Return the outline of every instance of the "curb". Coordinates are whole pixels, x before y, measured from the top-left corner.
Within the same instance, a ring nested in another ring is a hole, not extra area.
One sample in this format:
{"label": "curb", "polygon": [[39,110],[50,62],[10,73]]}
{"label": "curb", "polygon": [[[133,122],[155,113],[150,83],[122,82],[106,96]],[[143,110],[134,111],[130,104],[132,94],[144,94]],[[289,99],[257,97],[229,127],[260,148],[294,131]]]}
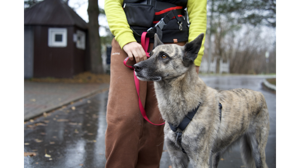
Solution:
{"label": "curb", "polygon": [[46,113],[57,110],[58,109],[62,107],[62,106],[66,106],[70,103],[73,102],[75,103],[80,100],[86,98],[90,97],[98,93],[105,91],[109,89],[109,84],[102,84],[98,89],[87,93],[82,96],[78,98],[79,97],[70,100],[68,101],[63,102],[55,106],[50,107],[34,115],[29,116],[25,117],[24,115],[24,121],[30,121],[28,120],[33,119],[41,116],[45,113]]}
{"label": "curb", "polygon": [[270,89],[276,91],[276,86],[272,84],[271,84],[265,79],[263,82],[264,86],[265,86]]}

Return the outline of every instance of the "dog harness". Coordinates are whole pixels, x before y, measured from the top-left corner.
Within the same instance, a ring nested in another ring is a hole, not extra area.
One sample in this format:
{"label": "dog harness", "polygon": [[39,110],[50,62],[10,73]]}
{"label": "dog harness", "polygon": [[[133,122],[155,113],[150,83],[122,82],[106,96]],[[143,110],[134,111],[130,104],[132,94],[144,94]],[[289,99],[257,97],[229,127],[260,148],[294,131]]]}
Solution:
{"label": "dog harness", "polygon": [[[199,108],[201,104],[201,102],[199,102],[198,106],[187,114],[179,124],[178,126],[174,126],[174,125],[168,122],[169,125],[171,129],[176,135],[176,140],[177,144],[181,147],[182,151],[182,152],[186,154],[186,152],[182,146],[181,144],[182,138],[182,133],[188,125],[193,118]],[[222,110],[222,105],[223,104],[219,103],[219,110],[220,115],[219,117],[221,122]]]}

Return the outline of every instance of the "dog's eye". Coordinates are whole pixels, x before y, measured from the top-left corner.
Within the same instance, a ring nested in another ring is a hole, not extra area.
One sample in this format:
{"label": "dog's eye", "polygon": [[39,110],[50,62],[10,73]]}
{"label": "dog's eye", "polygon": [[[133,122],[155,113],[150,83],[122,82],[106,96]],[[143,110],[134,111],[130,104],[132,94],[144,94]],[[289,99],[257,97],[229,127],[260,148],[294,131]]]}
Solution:
{"label": "dog's eye", "polygon": [[168,57],[166,55],[162,55],[161,58],[166,59]]}

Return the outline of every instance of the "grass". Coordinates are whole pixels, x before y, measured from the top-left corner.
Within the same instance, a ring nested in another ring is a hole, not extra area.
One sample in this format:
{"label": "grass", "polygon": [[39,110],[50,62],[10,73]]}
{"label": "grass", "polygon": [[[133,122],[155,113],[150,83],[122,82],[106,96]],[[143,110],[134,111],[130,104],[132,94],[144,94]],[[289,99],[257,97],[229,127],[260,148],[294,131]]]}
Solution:
{"label": "grass", "polygon": [[271,84],[275,85],[276,87],[276,78],[270,78],[266,80]]}

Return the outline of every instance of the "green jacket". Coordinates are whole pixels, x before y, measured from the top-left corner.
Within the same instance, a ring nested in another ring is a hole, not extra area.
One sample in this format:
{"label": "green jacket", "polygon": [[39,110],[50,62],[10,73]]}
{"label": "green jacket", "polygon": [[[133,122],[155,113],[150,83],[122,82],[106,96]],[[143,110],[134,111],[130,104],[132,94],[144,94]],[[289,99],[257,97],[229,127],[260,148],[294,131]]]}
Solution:
{"label": "green jacket", "polygon": [[[123,0],[105,0],[105,7],[104,7],[106,15],[110,30],[122,48],[126,44],[130,42],[134,42],[136,41],[133,35],[133,33],[127,21],[126,16],[122,7]],[[207,0],[188,0],[187,6],[187,10],[190,24],[189,29],[189,35],[188,42],[193,40],[201,33],[206,34],[207,12],[206,8]],[[205,35],[198,55],[198,56],[194,62],[196,66],[200,66],[202,57],[204,53],[204,49]]]}

